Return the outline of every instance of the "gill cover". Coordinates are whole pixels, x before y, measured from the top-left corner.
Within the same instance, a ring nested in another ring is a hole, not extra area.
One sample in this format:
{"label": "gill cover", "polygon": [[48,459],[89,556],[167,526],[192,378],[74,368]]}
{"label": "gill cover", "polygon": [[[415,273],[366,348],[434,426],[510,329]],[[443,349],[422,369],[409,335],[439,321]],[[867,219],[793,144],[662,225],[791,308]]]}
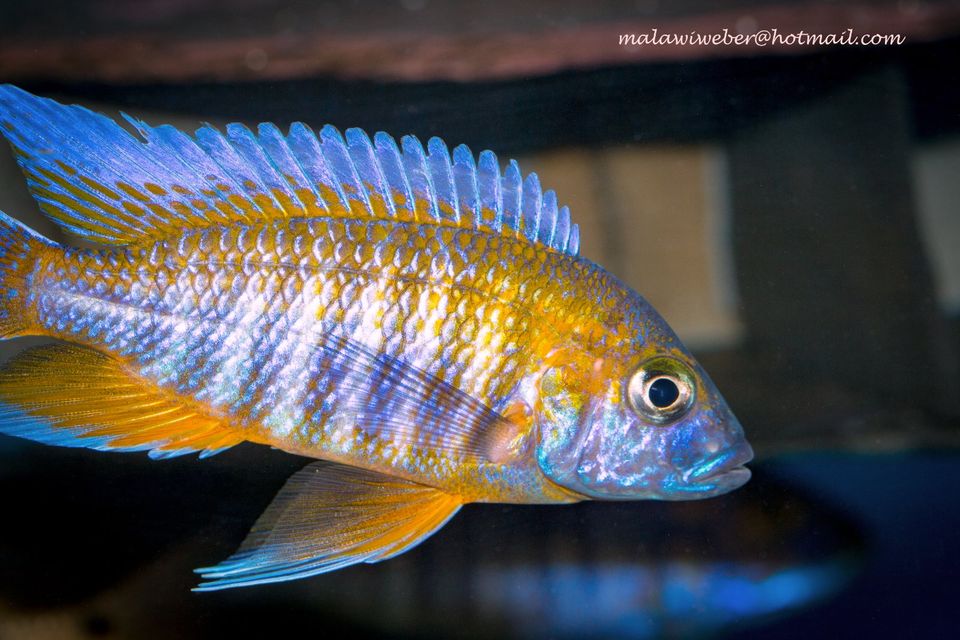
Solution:
{"label": "gill cover", "polygon": [[596,412],[601,389],[600,380],[604,367],[599,359],[592,367],[567,364],[552,366],[545,371],[540,382],[540,409],[535,417],[539,439],[536,450],[537,461],[542,472],[552,481],[568,489],[574,489],[579,483],[577,478],[585,443],[589,437],[592,426],[591,416]]}

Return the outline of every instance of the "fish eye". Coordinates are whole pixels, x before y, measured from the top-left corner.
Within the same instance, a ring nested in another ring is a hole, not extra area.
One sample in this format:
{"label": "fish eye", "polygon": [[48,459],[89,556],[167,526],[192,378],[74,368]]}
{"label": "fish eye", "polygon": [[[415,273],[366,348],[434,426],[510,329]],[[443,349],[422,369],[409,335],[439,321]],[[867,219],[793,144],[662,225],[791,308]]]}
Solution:
{"label": "fish eye", "polygon": [[677,383],[667,377],[660,377],[651,382],[647,390],[648,399],[651,404],[661,409],[670,408],[679,397],[680,393]]}
{"label": "fish eye", "polygon": [[635,412],[643,418],[659,424],[663,424],[674,420],[687,412],[693,403],[695,386],[692,371],[684,364],[674,358],[666,357],[657,357],[642,363],[631,376],[627,385],[628,401]]}

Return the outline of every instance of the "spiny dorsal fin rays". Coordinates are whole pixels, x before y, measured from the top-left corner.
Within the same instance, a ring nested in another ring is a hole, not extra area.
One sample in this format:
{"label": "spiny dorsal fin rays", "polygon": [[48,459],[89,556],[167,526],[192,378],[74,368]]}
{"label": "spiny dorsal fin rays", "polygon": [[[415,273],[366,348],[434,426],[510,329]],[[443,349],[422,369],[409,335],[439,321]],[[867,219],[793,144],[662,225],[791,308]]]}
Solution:
{"label": "spiny dorsal fin rays", "polygon": [[455,190],[458,195],[458,211],[474,212],[475,220],[475,225],[480,226],[483,222],[479,196],[478,192],[477,169],[472,152],[464,145],[459,145],[454,149],[452,171]]}
{"label": "spiny dorsal fin rays", "polygon": [[395,194],[393,198],[387,198],[394,202],[394,212],[397,217],[405,219],[414,219],[414,199],[410,180],[405,170],[400,152],[393,138],[382,132],[375,133],[374,142],[377,156],[380,162],[380,167],[388,186],[389,192]]}
{"label": "spiny dorsal fin rays", "polygon": [[427,157],[434,187],[434,194],[440,219],[460,223],[460,215],[458,209],[458,200],[450,159],[450,154],[445,144],[440,138],[432,137],[428,142],[429,155]]}
{"label": "spiny dorsal fin rays", "polygon": [[[164,125],[153,127],[124,113],[120,114],[130,123],[147,142],[147,146],[158,158],[158,166],[168,166],[182,174],[205,177],[207,185],[198,189],[201,199],[192,203],[195,208],[202,209],[206,214],[207,220],[214,224],[239,220],[250,221],[245,212],[229,203],[228,195],[231,190],[239,192],[241,188],[230,175],[222,176],[223,182],[216,181],[217,174],[221,172],[220,168],[204,150],[199,147],[193,139],[171,125]],[[204,209],[202,203],[208,206]]]}
{"label": "spiny dorsal fin rays", "polygon": [[291,154],[308,179],[310,187],[319,194],[320,203],[328,213],[332,208],[341,207],[349,211],[349,202],[341,184],[335,177],[320,148],[319,140],[312,130],[306,125],[302,123],[294,123],[291,127],[285,141]]}
{"label": "spiny dorsal fin rays", "polygon": [[44,211],[65,228],[87,239],[107,244],[141,244],[178,234],[185,228],[321,215],[380,218],[478,228],[529,240],[562,252],[577,254],[578,231],[551,191],[543,192],[535,173],[524,178],[513,160],[502,174],[495,154],[485,150],[477,160],[463,144],[450,153],[442,139],[430,138],[426,150],[414,136],[403,137],[399,148],[391,136],[378,132],[372,140],[360,129],[348,129],[345,136],[328,124],[317,135],[306,125],[294,123],[285,137],[273,124],[261,124],[255,133],[241,124],[229,124],[224,133],[206,124],[191,137],[167,125],[154,127],[125,115],[141,137],[132,136],[114,120],[75,105],[67,106],[31,95],[9,85],[0,85],[0,127],[16,150],[31,189]]}
{"label": "spiny dorsal fin rays", "polygon": [[354,160],[339,131],[331,125],[325,125],[321,130],[319,136],[321,147],[321,152],[328,162],[333,171],[334,178],[341,185],[348,200],[358,200],[369,213],[373,211],[368,194],[361,180]]}
{"label": "spiny dorsal fin rays", "polygon": [[[250,183],[245,184],[250,191],[249,196],[255,200],[261,194],[266,194],[269,198],[267,207],[271,206],[276,207],[277,214],[287,217],[301,217],[307,214],[306,208],[291,188],[288,181],[294,178],[288,174],[288,180],[277,172],[274,157],[270,156],[262,145],[262,139],[254,135],[246,126],[236,123],[231,123],[226,126],[228,142],[237,151],[241,161],[251,168],[254,175]],[[265,208],[262,204],[261,209]]]}
{"label": "spiny dorsal fin rays", "polygon": [[[231,177],[226,176],[224,184],[211,180],[219,169],[205,152],[197,146],[192,139],[175,127],[164,125],[154,128],[149,128],[142,122],[122,113],[121,115],[129,122],[148,143],[147,147],[157,158],[157,166],[177,167],[181,173],[206,175],[209,184],[205,187],[200,187],[195,193],[200,195],[190,203],[192,208],[203,212],[205,220],[212,224],[225,224],[236,220],[249,221],[250,217],[241,209],[232,205],[226,197],[231,188],[239,190],[239,185],[234,185]],[[176,148],[179,152],[172,152],[171,148]],[[223,191],[225,183],[227,191]],[[146,204],[150,200],[142,200]]]}
{"label": "spiny dorsal fin rays", "polygon": [[401,139],[403,170],[408,178],[413,196],[417,214],[420,220],[440,220],[431,174],[427,168],[426,157],[422,146],[416,138],[408,135]]}
{"label": "spiny dorsal fin rays", "polygon": [[556,230],[558,216],[558,209],[556,195],[552,190],[544,192],[543,196],[541,214],[541,223],[538,234],[538,241],[551,247],[552,245]]}
{"label": "spiny dorsal fin rays", "polygon": [[525,236],[528,240],[536,241],[538,236],[541,219],[540,218],[542,203],[542,192],[540,187],[539,180],[535,173],[531,173],[526,178],[523,184],[522,193],[522,229]]}
{"label": "spiny dorsal fin rays", "polygon": [[[571,227],[569,208],[565,206],[559,208],[556,223],[555,230],[552,242],[560,246],[569,246],[568,242],[570,237]],[[553,194],[551,197],[553,203],[556,203],[556,197],[551,190],[547,194]],[[576,251],[571,251],[571,253],[576,253]]]}
{"label": "spiny dorsal fin rays", "polygon": [[477,174],[477,181],[480,200],[480,208],[482,212],[493,212],[493,220],[487,222],[498,232],[502,232],[503,220],[502,182],[498,160],[493,152],[487,150],[480,153]]}
{"label": "spiny dorsal fin rays", "polygon": [[367,201],[372,208],[373,203],[368,196],[373,195],[385,209],[386,214],[393,218],[397,217],[394,198],[390,196],[391,192],[373,146],[366,133],[362,129],[353,128],[346,131],[347,146],[362,185],[369,185],[373,193],[368,194]]}
{"label": "spiny dorsal fin rays", "polygon": [[522,194],[522,177],[516,161],[511,160],[501,181],[502,207],[502,230],[520,230],[522,222],[521,212]]}
{"label": "spiny dorsal fin rays", "polygon": [[[259,141],[275,164],[277,169],[285,176],[284,186],[291,198],[299,201],[308,215],[324,215],[329,211],[321,193],[317,190],[314,181],[310,180],[305,169],[294,156],[284,137],[283,133],[272,123],[261,123],[258,127]],[[302,189],[297,189],[292,185],[304,185]]]}

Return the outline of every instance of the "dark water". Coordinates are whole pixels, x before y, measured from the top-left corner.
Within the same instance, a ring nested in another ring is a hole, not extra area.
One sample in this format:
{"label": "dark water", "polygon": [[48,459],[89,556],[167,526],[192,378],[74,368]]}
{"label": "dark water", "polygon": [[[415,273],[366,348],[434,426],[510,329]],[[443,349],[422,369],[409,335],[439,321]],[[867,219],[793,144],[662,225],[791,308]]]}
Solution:
{"label": "dark water", "polygon": [[956,595],[955,577],[959,567],[955,548],[960,538],[960,513],[957,509],[955,495],[960,486],[960,461],[955,453],[917,452],[868,456],[834,453],[783,456],[768,464],[775,476],[805,489],[820,502],[831,505],[853,518],[864,533],[864,561],[858,576],[833,599],[762,631],[762,637],[786,638],[819,633],[825,629],[848,636],[862,634],[877,637],[952,637],[955,626],[950,612]]}
{"label": "dark water", "polygon": [[716,500],[690,503],[590,503],[567,507],[472,506],[421,547],[388,563],[356,567],[313,579],[268,587],[203,594],[189,593],[196,580],[190,568],[229,553],[299,459],[246,446],[199,465],[194,460],[156,463],[127,456],[58,451],[4,440],[4,458],[12,461],[0,475],[7,525],[0,530],[0,601],[4,602],[3,629],[21,632],[42,620],[61,628],[120,637],[157,637],[268,633],[279,623],[292,634],[322,628],[378,637],[680,637],[777,638],[808,637],[827,628],[841,637],[862,632],[910,637],[919,628],[932,637],[949,637],[958,563],[955,548],[960,515],[948,506],[960,484],[960,466],[955,455],[929,452],[866,455],[823,453],[784,455],[757,464],[755,479],[742,490]]}

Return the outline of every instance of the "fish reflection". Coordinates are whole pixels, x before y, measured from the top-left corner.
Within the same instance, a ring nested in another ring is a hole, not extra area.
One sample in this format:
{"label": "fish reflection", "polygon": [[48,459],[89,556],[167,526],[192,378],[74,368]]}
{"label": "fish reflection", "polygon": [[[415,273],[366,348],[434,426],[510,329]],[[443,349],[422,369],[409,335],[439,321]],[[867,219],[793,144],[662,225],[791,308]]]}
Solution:
{"label": "fish reflection", "polygon": [[[846,577],[847,569],[843,564],[829,563],[801,567],[775,568],[761,562],[749,563],[668,561],[661,565],[617,564],[593,567],[563,564],[549,567],[487,568],[478,575],[476,590],[485,600],[483,606],[500,610],[504,616],[516,623],[521,636],[546,635],[640,637],[687,636],[740,622],[743,617],[758,617],[803,605],[829,592]],[[543,627],[543,620],[550,620],[549,634]]]}
{"label": "fish reflection", "polygon": [[[268,591],[236,590],[200,595],[189,592],[189,568],[217,544],[233,544],[227,537],[240,535],[273,489],[296,463],[279,453],[260,462],[271,481],[251,481],[248,468],[260,453],[253,447],[232,453],[213,466],[216,476],[200,475],[188,460],[159,472],[144,459],[138,467],[123,457],[104,467],[96,456],[64,459],[58,467],[46,464],[55,454],[39,447],[9,460],[0,473],[0,487],[12,496],[7,512],[14,518],[24,518],[34,503],[48,508],[30,516],[48,536],[23,536],[20,528],[0,529],[0,638],[70,637],[68,630],[108,627],[113,638],[272,637],[281,617],[286,635],[323,629],[332,637],[618,638],[705,637],[797,611],[840,590],[858,568],[862,538],[848,521],[758,471],[758,482],[716,501],[673,503],[585,503],[568,507],[482,506],[451,522],[447,538],[430,541],[392,562],[354,567],[310,581],[291,582]],[[87,553],[77,555],[58,545],[64,521],[79,521],[94,495],[98,500],[97,521],[110,526],[71,533]],[[232,506],[205,526],[209,505],[229,502]],[[104,566],[100,559],[120,546],[127,561]],[[194,524],[172,527],[176,512]],[[51,469],[40,481],[31,469]],[[125,484],[113,482],[123,464]],[[217,492],[232,485],[234,498]],[[193,486],[189,495],[176,488]]]}
{"label": "fish reflection", "polygon": [[619,637],[648,638],[704,636],[797,610],[837,592],[854,574],[859,563],[860,536],[843,518],[813,506],[788,490],[769,482],[764,489],[750,489],[716,503],[657,505],[653,514],[626,504],[586,504],[540,513],[530,508],[510,507],[509,518],[492,508],[480,511],[454,526],[446,546],[427,544],[410,558],[332,576],[311,586],[310,596],[365,625],[420,636],[427,630],[440,636],[465,629],[483,629],[478,637]]}

